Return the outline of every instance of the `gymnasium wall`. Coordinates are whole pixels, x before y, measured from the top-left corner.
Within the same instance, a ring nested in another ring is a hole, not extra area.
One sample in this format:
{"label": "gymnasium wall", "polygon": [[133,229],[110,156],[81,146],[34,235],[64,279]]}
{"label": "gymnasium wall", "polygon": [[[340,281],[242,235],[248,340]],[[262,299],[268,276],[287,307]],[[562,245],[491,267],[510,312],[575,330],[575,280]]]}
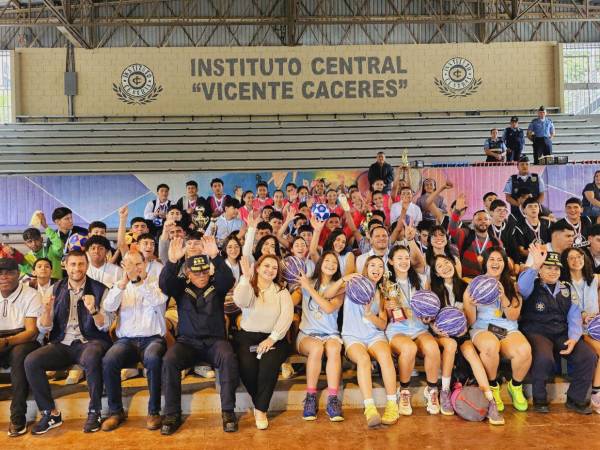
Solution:
{"label": "gymnasium wall", "polygon": [[[267,181],[270,192],[278,188],[284,188],[286,183],[307,184],[316,178],[325,177],[334,189],[341,181],[347,186],[356,183],[363,192],[368,189],[367,172],[358,170],[291,171],[232,173],[200,172],[154,174],[150,173],[109,175],[21,176],[0,176],[0,198],[7,200],[0,210],[0,231],[21,231],[27,227],[34,211],[42,209],[49,218],[54,208],[65,205],[72,209],[76,224],[86,225],[93,220],[102,220],[112,228],[118,227],[118,208],[125,204],[129,205],[130,217],[142,215],[146,203],[155,198],[156,185],[166,182],[171,188],[170,198],[175,201],[185,193],[185,182],[191,179],[198,181],[201,196],[210,196],[210,180],[217,176],[224,180],[226,193],[232,193],[235,186],[239,185],[245,190],[254,190],[257,180]],[[438,184],[450,179],[454,184],[454,189],[444,192],[446,203],[450,204],[460,192],[466,193],[469,207],[465,217],[470,218],[473,212],[482,208],[482,195],[489,191],[494,191],[504,198],[502,194],[506,180],[517,170],[514,166],[492,167],[476,167],[428,168],[421,171],[413,170],[411,176],[414,191],[419,191],[423,178],[434,178]],[[545,182],[547,189],[545,204],[558,216],[563,217],[564,201],[572,196],[581,197],[584,185],[593,181],[594,172],[600,169],[600,165],[588,164],[570,164],[568,165],[539,167],[534,169]]]}
{"label": "gymnasium wall", "polygon": [[[78,84],[74,103],[76,116],[156,115],[223,115],[405,112],[536,108],[540,105],[560,106],[559,45],[551,42],[523,43],[354,46],[146,48],[112,48],[92,50],[75,49],[75,62]],[[16,115],[42,116],[67,114],[67,98],[64,94],[65,49],[33,49],[14,50]],[[268,69],[265,73],[260,71],[261,63]]]}

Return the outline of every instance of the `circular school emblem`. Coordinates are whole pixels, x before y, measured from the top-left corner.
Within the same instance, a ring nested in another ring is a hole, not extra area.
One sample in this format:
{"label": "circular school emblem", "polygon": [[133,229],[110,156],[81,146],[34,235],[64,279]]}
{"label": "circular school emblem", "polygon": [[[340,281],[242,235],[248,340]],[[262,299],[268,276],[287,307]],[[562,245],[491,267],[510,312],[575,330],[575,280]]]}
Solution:
{"label": "circular school emblem", "polygon": [[434,83],[442,94],[450,98],[465,97],[474,94],[482,83],[481,79],[476,79],[474,67],[470,61],[461,57],[454,57],[446,62],[442,68],[440,79],[434,77]]}
{"label": "circular school emblem", "polygon": [[150,68],[145,65],[136,63],[128,66],[124,69],[121,75],[119,84],[113,83],[113,90],[116,94],[118,99],[128,104],[138,104],[142,105],[154,101],[163,88],[157,85],[155,79],[154,75]]}

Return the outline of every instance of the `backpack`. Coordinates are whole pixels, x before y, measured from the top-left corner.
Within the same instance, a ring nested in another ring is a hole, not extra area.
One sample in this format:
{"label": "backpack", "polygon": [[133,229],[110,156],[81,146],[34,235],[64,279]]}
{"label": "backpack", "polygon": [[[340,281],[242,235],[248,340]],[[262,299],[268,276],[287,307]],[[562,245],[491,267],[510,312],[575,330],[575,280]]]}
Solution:
{"label": "backpack", "polygon": [[454,410],[458,416],[468,421],[483,421],[487,416],[489,402],[485,397],[481,390],[476,386],[463,386],[461,383],[457,382],[451,395],[451,402]]}

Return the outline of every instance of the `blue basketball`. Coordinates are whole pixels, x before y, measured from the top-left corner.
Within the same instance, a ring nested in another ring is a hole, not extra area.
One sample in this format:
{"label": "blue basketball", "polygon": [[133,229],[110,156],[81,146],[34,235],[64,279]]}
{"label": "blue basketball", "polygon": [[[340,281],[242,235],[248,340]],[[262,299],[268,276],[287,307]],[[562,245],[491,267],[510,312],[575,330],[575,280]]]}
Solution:
{"label": "blue basketball", "polygon": [[297,284],[301,273],[306,273],[306,264],[304,260],[298,257],[294,256],[287,256],[282,262],[282,276],[284,280],[289,284],[287,285],[293,286]]}
{"label": "blue basketball", "polygon": [[600,315],[598,315],[592,319],[589,323],[587,329],[589,335],[592,339],[600,341]]}
{"label": "blue basketball", "polygon": [[354,304],[364,305],[368,304],[373,298],[375,294],[375,284],[371,280],[366,277],[361,275],[361,276],[352,278],[347,282],[346,291],[348,297]]}
{"label": "blue basketball", "polygon": [[71,251],[75,250],[79,251],[83,251],[88,238],[87,235],[77,234],[79,233],[71,234],[67,241],[67,251]]}
{"label": "blue basketball", "polygon": [[434,323],[437,329],[451,337],[459,336],[465,333],[467,329],[467,319],[462,311],[455,307],[448,306],[441,309],[437,315]]}
{"label": "blue basketball", "polygon": [[317,218],[319,221],[323,221],[327,220],[330,216],[330,212],[328,208],[325,204],[317,203],[312,206],[311,211],[313,216]]}
{"label": "blue basketball", "polygon": [[468,291],[474,303],[478,305],[492,305],[496,303],[500,295],[499,283],[495,278],[485,275],[479,275],[472,280],[468,287]]}
{"label": "blue basketball", "polygon": [[415,315],[420,319],[434,319],[440,310],[440,301],[437,295],[433,292],[429,290],[419,290],[410,298],[410,306]]}

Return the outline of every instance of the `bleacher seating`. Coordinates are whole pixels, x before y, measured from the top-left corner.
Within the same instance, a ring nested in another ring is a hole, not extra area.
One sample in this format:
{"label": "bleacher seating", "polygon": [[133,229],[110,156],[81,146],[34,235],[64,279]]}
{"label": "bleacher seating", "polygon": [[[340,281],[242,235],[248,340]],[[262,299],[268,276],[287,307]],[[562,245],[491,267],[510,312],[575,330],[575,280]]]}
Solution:
{"label": "bleacher seating", "polygon": [[[407,150],[411,158],[424,160],[426,164],[453,162],[484,162],[483,143],[492,127],[505,128],[511,115],[431,117],[401,117],[382,115],[291,116],[250,118],[228,117],[181,121],[77,122],[21,123],[0,126],[0,154],[2,158],[0,174],[30,174],[119,172],[272,170],[283,169],[363,169],[373,162],[374,152],[385,150],[392,163],[399,163],[402,152]],[[570,161],[597,159],[600,146],[600,118],[592,116],[572,116],[556,114],[552,116],[557,132],[554,142],[554,155],[568,155]],[[521,116],[521,126],[525,128],[533,116]],[[528,141],[526,151],[531,153],[531,146]]]}

